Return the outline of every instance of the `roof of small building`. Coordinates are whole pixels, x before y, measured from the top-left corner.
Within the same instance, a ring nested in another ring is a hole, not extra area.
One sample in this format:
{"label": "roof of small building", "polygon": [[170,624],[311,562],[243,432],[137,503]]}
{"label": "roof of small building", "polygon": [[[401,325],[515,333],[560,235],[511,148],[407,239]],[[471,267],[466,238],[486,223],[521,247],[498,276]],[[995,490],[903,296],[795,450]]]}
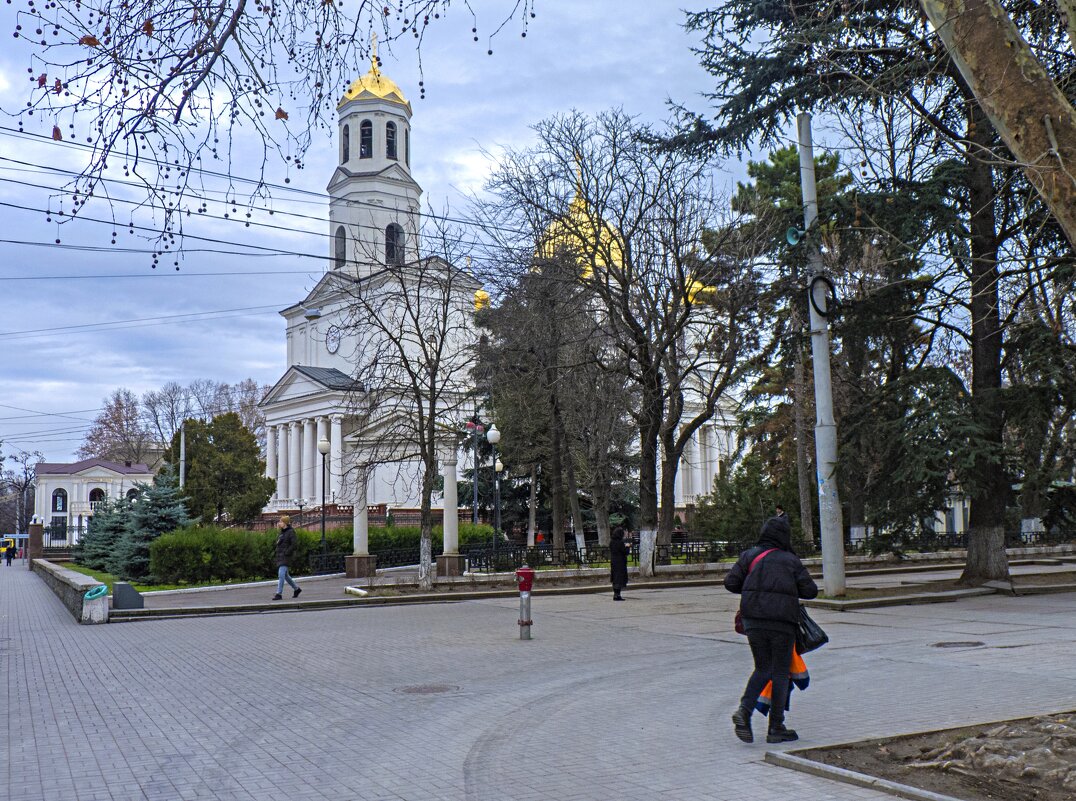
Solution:
{"label": "roof of small building", "polygon": [[121,463],[98,458],[91,458],[73,463],[39,463],[36,467],[36,475],[76,474],[93,467],[101,467],[124,475],[143,474],[151,474],[152,470],[147,464],[127,462]]}

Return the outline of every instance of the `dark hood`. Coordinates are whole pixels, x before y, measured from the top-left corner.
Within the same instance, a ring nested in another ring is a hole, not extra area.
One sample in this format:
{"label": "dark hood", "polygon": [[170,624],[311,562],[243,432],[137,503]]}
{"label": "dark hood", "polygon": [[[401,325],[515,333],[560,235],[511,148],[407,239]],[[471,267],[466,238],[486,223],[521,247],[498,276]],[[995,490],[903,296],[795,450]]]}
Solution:
{"label": "dark hood", "polygon": [[791,551],[791,531],[787,519],[783,517],[773,517],[766,520],[761,529],[758,545],[777,548],[787,551]]}

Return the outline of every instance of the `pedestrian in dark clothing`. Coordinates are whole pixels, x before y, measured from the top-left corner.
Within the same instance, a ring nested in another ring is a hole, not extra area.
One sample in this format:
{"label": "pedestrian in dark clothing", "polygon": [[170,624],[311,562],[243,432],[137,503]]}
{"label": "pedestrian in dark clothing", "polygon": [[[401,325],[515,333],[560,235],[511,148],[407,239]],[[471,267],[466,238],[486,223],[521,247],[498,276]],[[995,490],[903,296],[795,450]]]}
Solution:
{"label": "pedestrian in dark clothing", "polygon": [[15,550],[14,546],[9,546],[6,550],[5,556],[6,560],[6,565],[11,567],[14,554]]}
{"label": "pedestrian in dark clothing", "polygon": [[610,578],[614,594],[613,601],[624,601],[621,592],[628,584],[628,574],[627,563],[629,547],[625,540],[626,533],[624,527],[618,526],[611,532],[610,549]]}
{"label": "pedestrian in dark clothing", "polygon": [[294,554],[297,543],[297,539],[294,529],[290,526],[290,516],[282,515],[278,523],[279,533],[276,543],[276,563],[278,567],[278,580],[277,591],[272,600],[281,600],[285,581],[293,588],[293,598],[298,597],[302,590],[293,579],[289,572],[289,566]]}
{"label": "pedestrian in dark clothing", "polygon": [[760,693],[768,682],[772,681],[772,702],[769,715],[768,744],[797,740],[797,733],[784,726],[785,701],[789,692],[789,672],[800,614],[800,600],[817,597],[818,589],[800,560],[791,549],[791,531],[786,517],[769,518],[763,525],[758,543],[742,553],[724,580],[726,589],[741,596],[740,611],[754,660],[754,670],[748,681],[740,706],[733,715],[735,733],[744,742],[753,742],[750,718]]}

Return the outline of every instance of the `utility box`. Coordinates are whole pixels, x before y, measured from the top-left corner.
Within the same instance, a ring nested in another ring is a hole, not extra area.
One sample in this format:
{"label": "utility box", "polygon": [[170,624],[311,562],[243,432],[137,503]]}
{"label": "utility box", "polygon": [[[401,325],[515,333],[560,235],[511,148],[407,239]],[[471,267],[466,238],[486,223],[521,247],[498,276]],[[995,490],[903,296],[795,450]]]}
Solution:
{"label": "utility box", "polygon": [[144,609],[144,597],[138,592],[128,583],[120,582],[113,583],[112,594],[112,608],[117,610]]}

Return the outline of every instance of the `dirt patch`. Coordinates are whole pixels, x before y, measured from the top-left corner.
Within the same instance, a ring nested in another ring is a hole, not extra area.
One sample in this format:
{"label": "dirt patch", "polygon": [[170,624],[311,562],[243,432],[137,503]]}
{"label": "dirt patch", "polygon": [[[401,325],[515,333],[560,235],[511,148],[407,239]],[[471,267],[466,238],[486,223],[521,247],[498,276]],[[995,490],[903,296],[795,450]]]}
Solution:
{"label": "dirt patch", "polygon": [[872,740],[850,745],[799,751],[797,755],[816,761],[969,801],[1072,801],[1076,796],[1076,711],[1058,714],[903,737]]}

